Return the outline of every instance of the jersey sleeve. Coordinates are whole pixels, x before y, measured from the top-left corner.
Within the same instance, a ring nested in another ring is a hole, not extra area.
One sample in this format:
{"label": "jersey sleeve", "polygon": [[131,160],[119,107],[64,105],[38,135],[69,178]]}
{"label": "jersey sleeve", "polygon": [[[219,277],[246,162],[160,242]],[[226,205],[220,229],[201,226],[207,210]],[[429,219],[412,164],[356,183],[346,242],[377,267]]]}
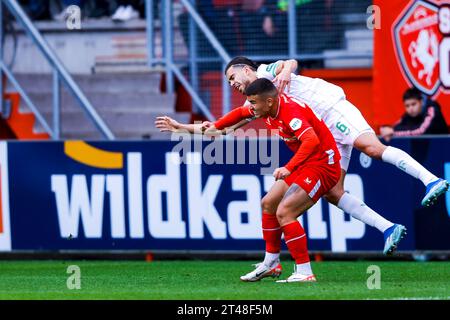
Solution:
{"label": "jersey sleeve", "polygon": [[257,72],[258,78],[267,78],[265,79],[273,80],[276,76],[276,70],[278,66],[278,62],[273,62],[275,63],[267,64],[262,64],[258,67]]}
{"label": "jersey sleeve", "polygon": [[226,114],[215,122],[214,125],[217,129],[221,130],[225,128],[230,127],[244,119],[251,119],[255,116],[254,115],[249,106],[245,106],[238,107]]}
{"label": "jersey sleeve", "polygon": [[292,173],[295,169],[306,161],[316,150],[320,142],[317,136],[313,130],[307,130],[303,136],[301,145],[294,155],[290,160],[284,167]]}

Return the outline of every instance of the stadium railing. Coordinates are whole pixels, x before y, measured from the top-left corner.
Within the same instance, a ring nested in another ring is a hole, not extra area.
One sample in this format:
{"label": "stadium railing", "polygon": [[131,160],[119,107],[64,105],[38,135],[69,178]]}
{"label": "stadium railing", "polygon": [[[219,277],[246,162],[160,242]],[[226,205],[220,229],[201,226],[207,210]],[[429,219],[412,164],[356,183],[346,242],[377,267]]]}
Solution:
{"label": "stadium railing", "polygon": [[[188,0],[166,1],[146,0],[146,9],[149,65],[162,63],[167,71],[166,86],[169,92],[174,89],[174,76],[179,80],[193,98],[193,113],[199,110],[210,119],[211,113],[216,117],[229,111],[232,99],[229,86],[223,76],[223,65],[230,60],[227,56],[244,55],[255,61],[266,62],[282,59],[295,59],[301,61],[302,66],[340,67],[344,68],[370,66],[372,58],[371,33],[369,25],[372,13],[370,0],[353,1],[335,0],[330,5],[325,0],[302,0],[268,1],[258,11],[247,10],[239,1],[202,1]],[[154,52],[157,45],[153,30],[155,8],[159,3],[161,24],[164,31],[162,39],[164,49],[161,58],[156,58]],[[181,31],[189,54],[186,58],[173,59],[173,38],[176,28]],[[276,32],[269,37],[261,26],[261,16],[270,16]],[[179,10],[170,10],[177,5],[185,10],[181,15]],[[212,78],[220,80],[221,85],[211,83]],[[219,113],[217,103],[222,102]]]}
{"label": "stadium railing", "polygon": [[[192,85],[184,75],[180,68],[174,63],[173,54],[173,18],[172,1],[168,0],[161,1],[161,16],[163,51],[164,56],[162,60],[158,60],[154,58],[154,41],[155,39],[153,31],[153,10],[154,6],[153,0],[146,0],[147,37],[148,53],[148,61],[150,68],[157,62],[163,62],[167,72],[166,81],[166,85],[168,93],[173,93],[174,89],[174,76],[180,81],[191,97],[196,105],[209,120],[213,121],[215,118],[211,113],[206,105],[203,101],[198,93],[198,74],[196,49],[197,45],[195,38],[195,24],[199,28],[218,54],[223,68],[231,58],[222,45],[197,11],[192,3],[187,0],[179,0],[190,15],[189,32],[191,36],[189,45],[190,61],[190,76]],[[223,102],[224,112],[230,109],[229,87],[225,78],[222,87],[225,93]]]}
{"label": "stadium railing", "polygon": [[[110,140],[114,140],[114,136],[112,132],[102,119],[63,65],[59,60],[42,36],[20,6],[16,0],[0,0],[0,57],[1,79],[4,73],[12,84],[35,115],[36,118],[53,140],[60,139],[61,127],[60,111],[61,97],[61,81],[65,85],[79,103],[104,138]],[[53,75],[53,122],[50,126],[15,78],[12,72],[3,60],[4,44],[3,40],[4,34],[3,30],[4,8],[7,8],[19,23],[49,63],[52,69]],[[3,110],[3,102],[4,83],[0,80],[0,92],[3,96],[0,100],[0,110]]]}

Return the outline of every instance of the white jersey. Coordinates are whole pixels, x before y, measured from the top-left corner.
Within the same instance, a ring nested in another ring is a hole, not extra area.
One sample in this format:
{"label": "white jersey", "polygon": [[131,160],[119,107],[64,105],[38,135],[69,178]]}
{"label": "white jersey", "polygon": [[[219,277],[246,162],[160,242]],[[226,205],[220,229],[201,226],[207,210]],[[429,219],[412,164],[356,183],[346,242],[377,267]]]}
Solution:
{"label": "white jersey", "polygon": [[[287,91],[287,86],[284,92],[301,100],[314,110],[316,114],[323,118],[330,109],[339,101],[346,98],[343,89],[335,85],[318,78],[312,78],[293,74],[292,72],[291,76],[290,91]],[[276,62],[268,65],[262,63],[257,70],[257,77],[272,80],[276,77],[275,72],[279,63]]]}
{"label": "white jersey", "polygon": [[[285,93],[305,102],[325,123],[334,137],[341,157],[340,163],[343,170],[348,171],[353,145],[356,139],[361,135],[368,132],[375,133],[356,107],[346,100],[345,94],[342,88],[318,78],[313,78],[291,74],[290,92],[285,89]],[[272,80],[276,77],[275,72],[277,67],[277,63],[273,63],[268,65],[263,64],[258,67],[257,72],[257,77]],[[250,105],[247,99],[245,105]],[[250,122],[253,118],[248,120]]]}

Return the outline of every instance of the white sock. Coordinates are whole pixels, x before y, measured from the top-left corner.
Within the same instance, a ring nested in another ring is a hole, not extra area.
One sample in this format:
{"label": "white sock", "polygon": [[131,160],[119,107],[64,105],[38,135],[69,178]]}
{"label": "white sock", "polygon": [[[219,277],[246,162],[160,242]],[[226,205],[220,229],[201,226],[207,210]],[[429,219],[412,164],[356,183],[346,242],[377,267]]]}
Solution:
{"label": "white sock", "polygon": [[296,264],[296,273],[297,273],[308,276],[313,274],[312,269],[309,261],[308,263],[298,264]]}
{"label": "white sock", "polygon": [[265,256],[263,263],[268,266],[272,266],[275,262],[275,261],[279,259],[280,253],[271,253],[267,252],[266,251]]}
{"label": "white sock", "polygon": [[404,171],[408,174],[422,181],[425,186],[431,182],[437,180],[438,178],[426,169],[408,154],[402,150],[389,146],[388,146],[381,156],[383,161],[391,164]]}
{"label": "white sock", "polygon": [[383,232],[394,224],[378,214],[374,211],[358,198],[346,192],[340,199],[338,203],[337,207],[343,210],[350,215],[364,223],[376,228],[380,231]]}

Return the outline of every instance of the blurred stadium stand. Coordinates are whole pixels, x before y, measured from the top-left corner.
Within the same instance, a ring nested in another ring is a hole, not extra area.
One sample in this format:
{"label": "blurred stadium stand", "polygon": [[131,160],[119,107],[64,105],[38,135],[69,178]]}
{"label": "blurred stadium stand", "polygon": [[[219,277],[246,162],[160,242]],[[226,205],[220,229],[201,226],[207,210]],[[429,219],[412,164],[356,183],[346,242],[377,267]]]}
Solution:
{"label": "blurred stadium stand", "polygon": [[[161,74],[147,72],[138,74],[128,73],[120,73],[116,74],[104,73],[89,75],[78,75],[74,77],[87,97],[96,108],[98,112],[110,127],[118,139],[143,139],[161,135],[151,124],[157,115],[166,114],[182,122],[190,122],[190,115],[186,113],[175,113],[174,107],[175,103],[175,95],[162,94],[159,89]],[[101,139],[101,135],[90,121],[85,117],[84,113],[66,90],[63,90],[62,99],[62,139]],[[52,121],[52,79],[50,74],[22,74],[17,78],[23,85],[33,100],[40,109],[47,121]],[[38,126],[36,132],[44,130]],[[29,111],[25,106],[23,112]]]}
{"label": "blurred stadium stand", "polygon": [[[371,1],[315,0],[296,0],[295,24],[293,32],[295,41],[290,43],[289,38],[289,20],[287,6],[287,1],[196,1],[197,9],[230,56],[245,55],[259,62],[271,62],[281,59],[296,58],[301,69],[342,69],[371,68],[373,51],[373,32],[367,29],[367,8],[371,5]],[[199,78],[198,91],[215,117],[221,116],[226,108],[222,103],[222,86],[223,76],[221,60],[204,35],[197,30],[195,52],[190,51],[190,59],[194,58],[196,62],[195,71]],[[188,13],[184,10],[174,22],[178,21],[186,46],[189,48]],[[178,63],[186,75],[192,72],[192,61],[181,59]],[[243,100],[240,94],[231,91],[231,106],[239,106]],[[254,4],[253,8],[245,10],[246,3]],[[266,19],[271,21],[271,27],[265,27]],[[198,112],[194,105],[193,111]]]}
{"label": "blurred stadium stand", "polygon": [[[34,23],[66,68],[72,74],[86,96],[118,139],[166,138],[155,130],[152,125],[155,115],[166,114],[184,122],[196,119],[205,119],[197,104],[192,105],[191,97],[179,80],[175,78],[173,93],[168,86],[164,71],[166,55],[164,47],[163,25],[166,20],[161,1],[152,1],[153,18],[150,22],[153,28],[151,43],[154,52],[149,62],[146,21],[141,18],[118,23],[111,20],[110,16],[92,18],[94,9],[90,0],[82,9],[81,30],[68,30],[64,20],[50,20],[53,12],[57,12],[54,1],[50,1],[49,13],[37,16]],[[301,69],[360,68],[370,68],[372,64],[373,39],[372,32],[366,28],[367,7],[371,4],[371,0],[297,0],[295,8],[295,43],[289,43],[289,18],[288,1],[194,1],[198,12],[230,57],[237,55],[246,55],[260,62],[268,62],[280,59],[295,58],[299,60]],[[173,25],[171,29],[173,61],[212,114],[217,118],[230,107],[242,104],[242,96],[233,92],[222,94],[224,77],[222,70],[224,62],[203,33],[196,25],[194,44],[189,42],[189,30],[190,16],[181,1],[172,1],[170,13]],[[41,55],[31,39],[24,34],[20,26],[15,21],[5,37],[5,62],[12,61],[12,70],[48,122],[52,121],[52,79],[50,66]],[[61,138],[97,139],[102,136],[63,88],[61,121],[62,127]],[[109,5],[109,15],[113,12],[118,2],[112,1]],[[142,18],[145,1],[138,1]],[[37,125],[34,130],[41,133],[44,129]],[[25,112],[28,108],[22,103],[20,109]],[[9,85],[7,91],[13,91]]]}
{"label": "blurred stadium stand", "polygon": [[[186,113],[175,113],[175,95],[161,92],[160,87],[162,68],[147,68],[145,24],[144,20],[135,20],[119,25],[108,18],[83,20],[81,30],[68,31],[65,24],[58,21],[36,21],[35,25],[72,75],[95,108],[119,139],[146,139],[161,135],[151,124],[157,115],[166,114],[184,122],[190,121],[190,115]],[[52,76],[50,66],[40,54],[30,38],[22,32],[17,31],[17,50],[13,50],[13,37],[7,37],[4,60],[9,61],[14,57],[13,71],[16,75],[19,82],[42,113],[46,120],[52,122]],[[63,89],[61,104],[62,138],[75,139],[97,139],[102,137],[99,132],[84,114],[70,94]],[[20,108],[22,112],[30,112],[23,103]],[[35,131],[40,133],[44,129],[37,124]],[[157,42],[161,42],[160,33],[156,33]],[[6,90],[14,91],[10,84]],[[15,24],[16,30],[22,29]]]}

